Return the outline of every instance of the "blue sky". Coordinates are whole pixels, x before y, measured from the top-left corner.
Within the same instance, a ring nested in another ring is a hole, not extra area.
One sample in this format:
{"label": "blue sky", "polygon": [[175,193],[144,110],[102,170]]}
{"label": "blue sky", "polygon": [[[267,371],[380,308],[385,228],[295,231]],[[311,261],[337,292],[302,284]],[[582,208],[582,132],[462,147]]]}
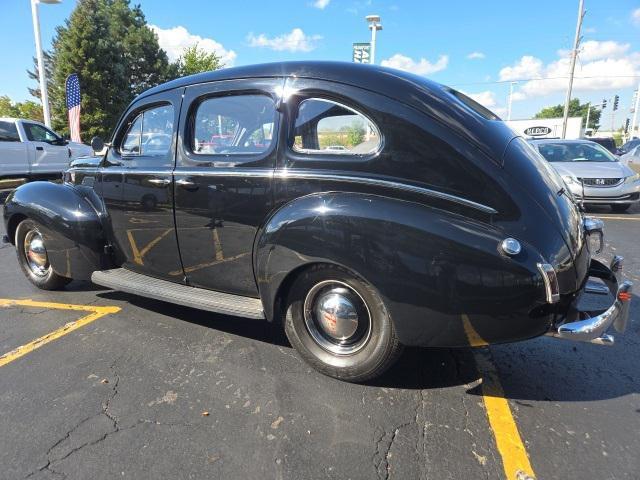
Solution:
{"label": "blue sky", "polygon": [[[366,41],[371,37],[363,16],[370,14],[380,14],[384,28],[379,34],[376,62],[415,71],[435,80],[462,89],[504,117],[510,80],[522,80],[515,87],[512,118],[527,118],[544,106],[563,102],[566,79],[528,80],[566,75],[567,53],[562,51],[570,49],[575,29],[578,1],[565,0],[525,2],[503,1],[478,2],[451,0],[447,2],[354,0],[327,0],[216,2],[201,0],[162,1],[141,0],[149,24],[156,26],[162,45],[175,57],[188,42],[199,41],[201,46],[217,50],[230,66],[291,59],[325,59],[351,61],[351,42]],[[596,102],[619,93],[621,109],[616,118],[617,125],[627,116],[633,93],[640,80],[640,1],[585,0],[587,12],[583,27],[583,46],[576,75],[586,77],[577,81],[575,97]],[[0,95],[5,94],[18,101],[30,98],[26,87],[33,86],[26,74],[35,51],[29,0],[3,0],[3,11],[0,20],[0,44],[4,46],[0,74]],[[76,0],[63,0],[63,4],[39,6],[44,48],[48,48],[56,26],[62,24],[76,4]]]}

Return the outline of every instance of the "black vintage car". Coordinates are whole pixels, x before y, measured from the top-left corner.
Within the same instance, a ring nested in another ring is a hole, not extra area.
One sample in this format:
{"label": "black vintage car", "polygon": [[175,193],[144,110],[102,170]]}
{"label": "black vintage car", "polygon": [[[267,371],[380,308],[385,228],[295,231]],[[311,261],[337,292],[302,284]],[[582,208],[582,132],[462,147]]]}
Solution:
{"label": "black vintage car", "polygon": [[[590,244],[602,243],[602,222],[583,217],[563,183],[531,147],[492,113],[458,91],[414,75],[380,67],[327,62],[269,64],[226,69],[180,79],[152,88],[135,99],[121,118],[104,157],[75,160],[65,174],[63,185],[42,182],[23,185],[7,198],[4,213],[8,241],[14,244],[25,276],[42,289],[61,288],[72,279],[90,279],[96,284],[169,302],[226,314],[265,320],[284,331],[302,357],[325,374],[357,382],[377,376],[392,364],[404,345],[437,347],[468,346],[522,340],[546,334],[605,345],[614,341],[606,332],[612,324],[621,332],[627,323],[631,283],[617,283],[623,259],[615,257],[609,267],[591,258]],[[600,302],[582,302],[588,296],[597,296]]]}

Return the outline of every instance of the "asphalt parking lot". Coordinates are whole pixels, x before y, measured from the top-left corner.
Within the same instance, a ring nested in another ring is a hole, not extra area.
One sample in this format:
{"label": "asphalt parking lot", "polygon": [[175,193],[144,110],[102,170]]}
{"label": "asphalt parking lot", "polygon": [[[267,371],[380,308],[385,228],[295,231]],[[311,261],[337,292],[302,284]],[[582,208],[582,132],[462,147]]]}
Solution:
{"label": "asphalt parking lot", "polygon": [[[382,378],[366,385],[349,384],[322,376],[302,362],[281,333],[260,322],[212,314],[106,290],[87,283],[73,282],[62,292],[39,291],[22,276],[11,245],[0,245],[0,360],[0,477],[10,479],[188,478],[385,479],[535,478],[640,479],[640,352],[640,303],[634,294],[630,327],[612,348],[544,339],[480,349],[407,349],[398,364]],[[606,221],[607,258],[614,252],[626,256],[625,276],[640,285],[640,207],[623,214],[611,214],[607,208],[593,211]]]}

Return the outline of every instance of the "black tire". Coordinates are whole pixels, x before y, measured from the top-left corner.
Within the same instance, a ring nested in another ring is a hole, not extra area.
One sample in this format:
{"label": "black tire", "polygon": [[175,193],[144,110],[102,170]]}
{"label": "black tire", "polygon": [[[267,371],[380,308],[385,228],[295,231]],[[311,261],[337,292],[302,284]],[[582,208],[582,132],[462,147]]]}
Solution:
{"label": "black tire", "polygon": [[30,219],[25,219],[18,225],[15,235],[15,244],[19,264],[23,272],[29,281],[39,288],[45,290],[57,290],[62,288],[69,283],[72,279],[61,276],[55,273],[52,268],[47,262],[43,267],[41,273],[36,273],[30,265],[25,252],[25,238],[34,232],[40,233],[38,224]]}
{"label": "black tire", "polygon": [[613,212],[621,213],[627,211],[631,206],[631,204],[610,204],[611,208]]}
{"label": "black tire", "polygon": [[[302,272],[291,285],[286,301],[285,332],[290,342],[306,362],[324,374],[339,379],[352,382],[362,382],[379,376],[395,362],[402,351],[402,346],[397,337],[393,323],[377,291],[367,282],[344,269],[330,265],[316,265]],[[365,331],[364,322],[359,316],[358,327],[363,332],[353,334],[355,338],[360,338],[353,347],[355,351],[347,353],[338,353],[330,351],[319,343],[312,334],[308,325],[309,319],[305,320],[305,301],[318,285],[327,284],[329,289],[334,284],[344,286],[343,290],[363,303],[367,313],[369,330]]]}

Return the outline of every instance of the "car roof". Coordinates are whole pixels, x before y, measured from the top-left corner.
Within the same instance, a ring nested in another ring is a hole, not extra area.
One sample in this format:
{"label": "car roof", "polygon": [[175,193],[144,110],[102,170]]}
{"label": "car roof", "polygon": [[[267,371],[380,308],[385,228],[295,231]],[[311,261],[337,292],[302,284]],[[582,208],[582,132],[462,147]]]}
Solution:
{"label": "car roof", "polygon": [[502,122],[487,118],[459,98],[452,89],[419,75],[381,66],[331,61],[291,61],[226,68],[180,78],[152,88],[142,93],[132,103],[150,95],[177,88],[216,81],[240,79],[284,77],[318,79],[350,85],[377,93],[415,108],[427,114],[437,121],[472,141],[482,150],[501,161],[507,143],[517,135]]}

